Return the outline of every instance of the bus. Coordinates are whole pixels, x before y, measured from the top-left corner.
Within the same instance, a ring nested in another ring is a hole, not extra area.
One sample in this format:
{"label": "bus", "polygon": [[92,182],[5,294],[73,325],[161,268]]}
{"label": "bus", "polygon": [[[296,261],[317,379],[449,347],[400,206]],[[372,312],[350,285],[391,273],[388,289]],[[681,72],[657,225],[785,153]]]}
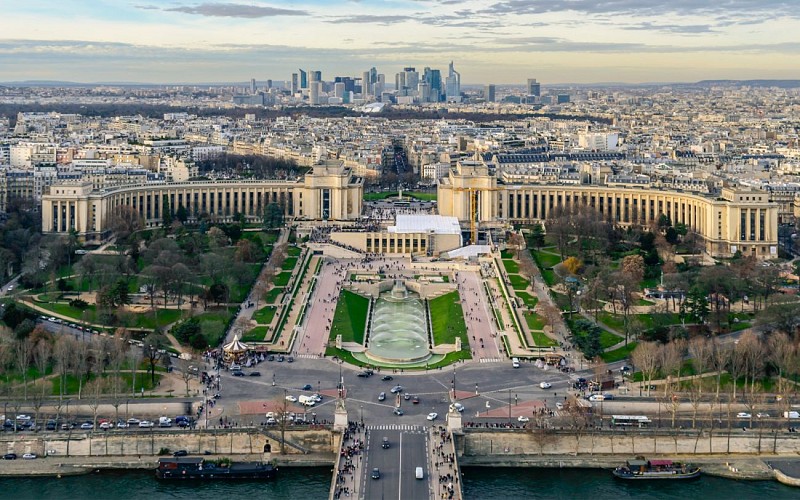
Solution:
{"label": "bus", "polygon": [[616,415],[613,415],[611,419],[614,426],[630,426],[645,427],[652,422],[647,416]]}

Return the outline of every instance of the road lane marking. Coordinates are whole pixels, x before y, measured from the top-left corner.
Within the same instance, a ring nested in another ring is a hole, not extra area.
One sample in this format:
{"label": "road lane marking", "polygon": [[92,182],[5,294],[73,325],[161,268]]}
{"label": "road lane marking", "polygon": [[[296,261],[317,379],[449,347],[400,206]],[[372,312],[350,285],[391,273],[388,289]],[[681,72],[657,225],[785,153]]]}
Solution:
{"label": "road lane marking", "polygon": [[398,500],[402,500],[402,455],[402,440],[403,434],[401,431],[399,439],[399,446],[400,456],[399,461],[398,484]]}

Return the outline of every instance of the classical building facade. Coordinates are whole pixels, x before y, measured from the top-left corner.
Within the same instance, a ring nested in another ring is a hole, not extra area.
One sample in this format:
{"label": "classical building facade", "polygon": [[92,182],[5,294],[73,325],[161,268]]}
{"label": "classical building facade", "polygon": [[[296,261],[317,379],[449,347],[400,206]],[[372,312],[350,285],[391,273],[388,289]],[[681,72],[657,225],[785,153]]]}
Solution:
{"label": "classical building facade", "polygon": [[328,162],[314,166],[301,180],[293,181],[272,180],[244,180],[157,182],[111,189],[94,190],[90,182],[64,183],[50,187],[49,192],[42,197],[42,227],[44,233],[65,233],[74,230],[87,240],[104,240],[109,234],[110,219],[120,207],[129,206],[138,212],[146,227],[156,226],[162,223],[165,210],[170,210],[174,214],[182,205],[192,218],[205,214],[221,220],[231,219],[235,214],[242,214],[250,221],[260,220],[267,205],[274,203],[282,207],[285,216],[295,219],[348,221],[359,218],[363,196],[363,178],[356,176],[339,162]]}
{"label": "classical building facade", "polygon": [[659,189],[615,186],[546,184],[501,184],[484,163],[475,161],[461,162],[438,182],[438,208],[441,215],[457,217],[462,224],[469,225],[473,219],[480,227],[495,227],[499,224],[543,222],[553,215],[558,208],[573,209],[582,206],[589,207],[613,222],[622,225],[648,225],[663,215],[667,215],[673,224],[683,223],[702,236],[707,252],[713,256],[729,257],[738,251],[761,259],[777,257],[778,217],[778,205],[769,201],[769,193],[762,191],[740,190],[725,188],[716,196]]}

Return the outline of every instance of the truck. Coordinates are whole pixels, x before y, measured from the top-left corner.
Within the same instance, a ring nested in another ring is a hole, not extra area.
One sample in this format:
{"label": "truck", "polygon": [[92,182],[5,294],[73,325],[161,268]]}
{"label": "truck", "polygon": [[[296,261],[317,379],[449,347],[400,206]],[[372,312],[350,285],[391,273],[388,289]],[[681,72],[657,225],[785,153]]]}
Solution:
{"label": "truck", "polygon": [[787,411],[783,413],[784,418],[791,419],[799,419],[800,417],[800,412],[796,411]]}
{"label": "truck", "polygon": [[316,404],[316,400],[313,396],[301,395],[298,398],[298,402],[303,405],[308,406],[313,406]]}
{"label": "truck", "polygon": [[163,416],[159,418],[159,422],[158,423],[159,427],[172,427],[173,422],[171,418],[164,416]]}

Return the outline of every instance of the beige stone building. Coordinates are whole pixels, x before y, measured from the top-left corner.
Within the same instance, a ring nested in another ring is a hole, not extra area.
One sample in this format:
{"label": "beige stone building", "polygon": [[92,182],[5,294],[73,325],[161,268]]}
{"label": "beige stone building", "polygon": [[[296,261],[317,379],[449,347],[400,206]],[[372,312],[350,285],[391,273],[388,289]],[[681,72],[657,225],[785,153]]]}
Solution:
{"label": "beige stone building", "polygon": [[42,198],[42,228],[44,233],[65,233],[74,229],[87,240],[102,241],[109,236],[109,218],[121,206],[130,206],[138,212],[146,227],[156,226],[162,223],[164,210],[167,205],[173,212],[183,205],[192,218],[206,213],[220,220],[229,220],[238,212],[253,222],[260,220],[268,203],[275,203],[283,208],[285,216],[297,219],[343,221],[355,220],[360,216],[363,197],[363,178],[356,176],[339,162],[327,162],[316,166],[300,180],[240,180],[177,182],[158,182],[107,189],[93,190],[91,183],[78,182],[55,185]]}
{"label": "beige stone building", "polygon": [[777,257],[778,217],[778,205],[769,201],[767,192],[724,188],[719,196],[705,195],[661,189],[616,186],[545,184],[501,184],[482,161],[461,162],[438,182],[438,206],[440,214],[455,217],[465,225],[469,225],[473,219],[478,227],[485,228],[512,223],[527,223],[547,221],[558,207],[575,208],[582,206],[590,207],[610,220],[621,225],[649,225],[663,214],[669,217],[673,224],[683,223],[702,236],[707,253],[716,257],[728,257],[738,251],[762,259]]}

